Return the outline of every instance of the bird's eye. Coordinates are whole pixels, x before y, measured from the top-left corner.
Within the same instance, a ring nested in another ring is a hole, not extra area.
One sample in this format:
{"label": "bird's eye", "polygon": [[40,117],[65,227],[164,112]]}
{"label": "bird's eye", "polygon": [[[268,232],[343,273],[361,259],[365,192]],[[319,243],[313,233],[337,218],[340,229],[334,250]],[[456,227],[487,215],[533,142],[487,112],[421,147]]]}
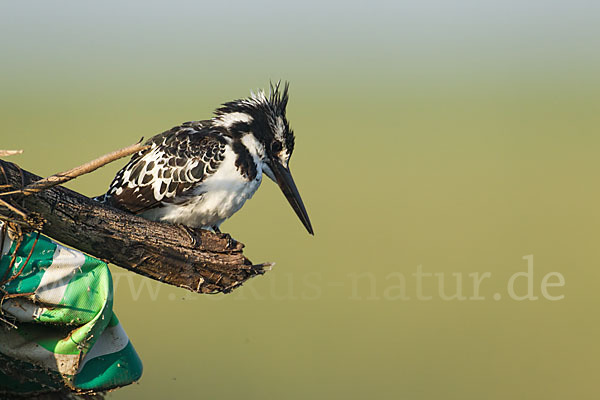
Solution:
{"label": "bird's eye", "polygon": [[274,141],[271,145],[271,149],[272,153],[278,153],[282,150],[282,146],[280,142],[276,141]]}

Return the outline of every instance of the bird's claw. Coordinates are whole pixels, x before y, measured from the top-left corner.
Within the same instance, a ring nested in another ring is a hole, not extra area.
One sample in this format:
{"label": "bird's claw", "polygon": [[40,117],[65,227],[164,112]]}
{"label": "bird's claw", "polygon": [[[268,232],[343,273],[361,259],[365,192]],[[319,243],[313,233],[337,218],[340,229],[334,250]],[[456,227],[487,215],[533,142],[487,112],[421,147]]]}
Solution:
{"label": "bird's claw", "polygon": [[201,244],[201,241],[196,232],[196,231],[189,227],[185,225],[180,225],[180,226],[190,239],[192,246],[195,247]]}

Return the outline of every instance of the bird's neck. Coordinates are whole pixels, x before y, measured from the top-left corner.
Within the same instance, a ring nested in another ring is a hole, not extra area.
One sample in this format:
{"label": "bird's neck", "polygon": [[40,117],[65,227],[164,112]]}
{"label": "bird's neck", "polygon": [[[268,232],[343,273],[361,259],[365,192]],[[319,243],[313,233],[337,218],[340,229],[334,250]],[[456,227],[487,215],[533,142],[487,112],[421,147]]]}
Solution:
{"label": "bird's neck", "polygon": [[249,152],[257,162],[263,162],[266,157],[264,145],[251,133],[241,133],[238,137],[241,143],[246,147]]}
{"label": "bird's neck", "polygon": [[220,114],[214,117],[212,121],[213,124],[226,130],[228,136],[235,141],[239,141],[245,146],[256,162],[263,162],[266,158],[265,146],[259,138],[262,131],[268,127],[265,126],[266,117],[259,114],[241,111],[233,110],[231,112]]}

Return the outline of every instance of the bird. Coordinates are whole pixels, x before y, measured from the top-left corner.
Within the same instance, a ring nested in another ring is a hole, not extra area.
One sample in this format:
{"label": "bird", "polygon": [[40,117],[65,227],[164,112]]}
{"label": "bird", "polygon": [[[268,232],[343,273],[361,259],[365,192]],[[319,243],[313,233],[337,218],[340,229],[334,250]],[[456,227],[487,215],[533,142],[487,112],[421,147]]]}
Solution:
{"label": "bird", "polygon": [[224,103],[216,109],[211,119],[186,122],[154,136],[146,142],[146,148],[134,154],[126,165],[117,172],[106,193],[95,198],[95,200],[151,220],[179,224],[185,227],[207,229],[219,233],[221,224],[242,208],[258,189],[264,174],[278,185],[307,231],[314,236],[314,230],[289,168],[289,162],[294,149],[295,137],[286,116],[286,109],[289,98],[289,82],[285,83],[282,88],[279,82],[271,85],[268,95],[264,90],[251,91],[250,96]]}

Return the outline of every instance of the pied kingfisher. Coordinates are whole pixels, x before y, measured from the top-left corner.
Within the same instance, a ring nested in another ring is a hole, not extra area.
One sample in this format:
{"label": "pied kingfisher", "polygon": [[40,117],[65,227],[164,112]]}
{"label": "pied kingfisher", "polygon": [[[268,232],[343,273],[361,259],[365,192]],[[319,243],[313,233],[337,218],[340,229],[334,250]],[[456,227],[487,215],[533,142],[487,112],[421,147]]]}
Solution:
{"label": "pied kingfisher", "polygon": [[288,164],[294,148],[294,135],[286,118],[289,85],[287,82],[281,92],[279,84],[270,87],[269,97],[261,90],[247,98],[228,102],[219,107],[211,120],[187,122],[155,136],[146,142],[150,147],[133,155],[128,164],[117,173],[106,194],[94,199],[155,221],[163,221],[193,227],[200,227],[220,232],[219,225],[240,209],[259,187],[263,172],[278,184],[297,215],[309,233],[314,234],[308,215],[290,172]]}

